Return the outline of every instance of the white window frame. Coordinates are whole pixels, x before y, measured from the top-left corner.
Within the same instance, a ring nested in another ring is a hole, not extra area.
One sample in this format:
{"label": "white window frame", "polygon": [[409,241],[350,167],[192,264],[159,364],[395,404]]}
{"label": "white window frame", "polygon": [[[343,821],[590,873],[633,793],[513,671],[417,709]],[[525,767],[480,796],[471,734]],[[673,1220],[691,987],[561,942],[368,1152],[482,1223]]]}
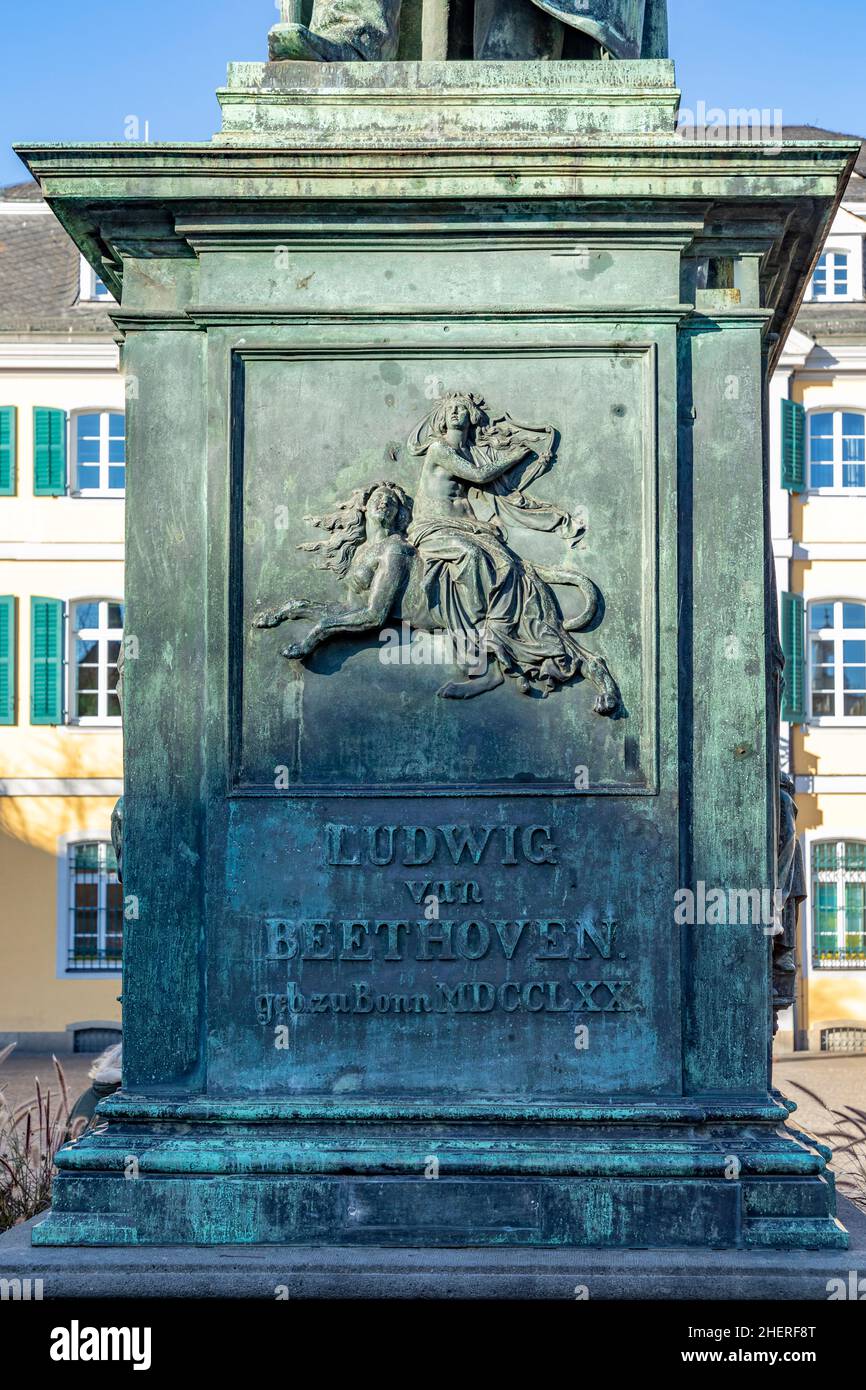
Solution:
{"label": "white window frame", "polygon": [[[118,415],[124,418],[124,442],[126,429],[125,411],[121,408],[105,406],[80,407],[69,414],[69,449],[72,466],[70,472],[70,494],[76,497],[101,497],[123,501],[125,494],[125,471],[123,489],[113,489],[108,486],[109,468],[120,466],[109,462],[110,416]],[[99,419],[99,463],[82,465],[98,468],[100,481],[96,488],[83,488],[79,486],[78,477],[79,462],[78,455],[78,420],[86,415],[97,415]],[[124,471],[126,450],[124,446]]]}
{"label": "white window frame", "polygon": [[[113,303],[117,302],[105,283],[82,254],[80,258],[79,299],[83,302],[102,303]],[[97,279],[104,286],[104,294],[97,291]]]}
{"label": "white window frame", "polygon": [[[59,837],[57,843],[57,860],[56,979],[65,980],[118,979],[122,973],[121,965],[107,969],[70,969],[69,962],[73,939],[72,932],[71,851],[76,845],[90,843],[111,844],[110,831],[102,824],[94,829],[71,832]],[[101,940],[104,945],[107,920],[105,882],[100,874],[100,890],[101,926],[99,919],[97,941]]]}
{"label": "white window frame", "polygon": [[862,219],[859,214],[854,212],[852,207],[838,210],[832,227],[821,253],[848,254],[848,271],[847,294],[816,299],[813,292],[813,279],[811,278],[805,295],[808,302],[832,306],[848,302],[864,302],[864,232]]}
{"label": "white window frame", "polygon": [[[841,866],[840,847],[850,843],[863,844],[862,827],[860,834],[853,832],[828,836],[822,829],[806,832],[804,850],[807,857],[809,897],[807,903],[808,937],[806,953],[809,973],[840,975],[847,974],[862,978],[866,971],[866,966],[823,966],[815,963],[815,909],[817,902],[816,884],[821,881],[835,881],[837,890],[836,919],[836,938],[838,950],[844,951],[846,946],[847,924],[844,884],[852,879],[852,871],[846,871]],[[813,851],[817,844],[831,844],[836,846],[837,867],[835,871],[823,870],[815,871],[813,865]],[[830,878],[820,878],[827,874]],[[857,1021],[851,1020],[852,1025]]]}
{"label": "white window frame", "polygon": [[[844,664],[838,659],[842,654],[841,644],[847,636],[849,640],[857,633],[856,641],[862,635],[866,640],[866,628],[844,629],[841,624],[843,603],[857,604],[866,607],[866,597],[849,595],[842,597],[814,597],[807,600],[805,617],[806,679],[809,717],[807,723],[820,727],[842,727],[847,728],[866,727],[866,716],[847,715],[836,713],[829,715],[817,715],[813,713],[813,673],[812,644],[814,640],[832,641],[834,645],[834,710],[844,709],[844,695],[843,680]],[[834,608],[834,627],[812,631],[811,612],[814,606],[832,604]]]}
{"label": "white window frame", "polygon": [[[848,406],[835,403],[831,405],[815,406],[807,412],[806,423],[806,441],[807,469],[806,490],[811,496],[856,497],[866,496],[866,485],[855,487],[842,487],[841,482],[843,464],[842,453],[843,428],[842,421],[844,414],[858,415],[864,419],[864,439],[866,439],[866,411],[862,404]],[[832,463],[834,480],[831,486],[815,487],[811,485],[812,454],[812,435],[811,422],[813,417],[820,415],[833,415],[833,456]],[[866,462],[864,462],[864,476],[866,476]]]}
{"label": "white window frame", "polygon": [[[837,246],[825,246],[810,282],[810,297],[812,302],[821,303],[850,301],[853,297],[851,290],[852,271],[855,259],[847,247]],[[845,289],[840,293],[836,293],[835,284],[837,261],[845,262]],[[824,293],[817,293],[815,287],[815,276],[818,271],[821,259],[825,262],[824,269],[827,289]]]}
{"label": "white window frame", "polygon": [[[123,628],[108,628],[108,606],[112,604],[124,604],[123,598],[84,596],[67,601],[68,650],[67,655],[68,678],[67,685],[67,724],[79,727],[117,727],[121,725],[122,715],[108,715],[108,660],[107,643],[113,640],[123,642]],[[98,646],[98,676],[97,695],[98,715],[77,715],[77,675],[76,642],[80,634],[76,629],[76,611],[79,605],[95,603],[99,605],[98,626],[80,630],[96,638]]]}

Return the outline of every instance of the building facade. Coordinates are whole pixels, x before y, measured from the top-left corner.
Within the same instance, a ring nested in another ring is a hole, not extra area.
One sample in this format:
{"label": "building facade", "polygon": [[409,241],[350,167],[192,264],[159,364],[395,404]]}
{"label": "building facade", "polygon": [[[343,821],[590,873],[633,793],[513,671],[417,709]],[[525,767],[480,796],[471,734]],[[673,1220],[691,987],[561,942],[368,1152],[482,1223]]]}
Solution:
{"label": "building facade", "polygon": [[124,910],[110,838],[110,813],[122,786],[122,746],[115,668],[123,627],[124,389],[105,290],[30,183],[0,190],[0,886],[0,1040],[42,1050],[97,1050],[116,1037],[120,1016],[120,959]]}
{"label": "building facade", "polygon": [[[864,275],[864,239],[866,235],[866,151],[858,161],[771,386],[771,518],[786,666],[786,691],[783,709],[783,763],[794,778],[808,893],[801,912],[799,950],[800,978],[795,1008],[781,1022],[778,1047],[824,1051],[866,1051],[866,279]],[[814,133],[785,128],[786,139]]]}

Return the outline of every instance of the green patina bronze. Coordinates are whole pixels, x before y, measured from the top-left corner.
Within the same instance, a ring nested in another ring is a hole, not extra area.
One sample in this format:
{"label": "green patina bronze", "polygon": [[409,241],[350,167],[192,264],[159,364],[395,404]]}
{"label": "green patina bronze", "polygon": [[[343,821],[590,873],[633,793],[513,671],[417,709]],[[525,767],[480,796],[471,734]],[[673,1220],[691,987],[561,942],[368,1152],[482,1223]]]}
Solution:
{"label": "green patina bronze", "polygon": [[[667,56],[667,0],[477,0],[473,7],[460,0],[422,0],[421,41],[441,30],[442,57],[472,57],[479,60],[558,60],[564,58],[655,58]],[[270,59],[324,62],[379,61],[405,56],[406,44],[420,37],[414,19],[412,0],[311,0],[280,0],[284,18],[269,32]]]}
{"label": "green patina bronze", "polygon": [[772,937],[763,923],[690,926],[675,921],[675,893],[684,887],[772,890],[779,845],[790,885],[790,837],[777,811],[777,669],[765,493],[766,381],[856,154],[856,143],[694,143],[676,136],[673,65],[659,57],[617,61],[234,64],[222,93],[223,131],[209,144],[42,146],[21,150],[55,212],[116,294],[129,392],[127,619],[139,656],[125,667],[124,889],[138,904],[125,939],[123,1090],[100,1107],[105,1125],[62,1152],[52,1214],[33,1231],[36,1244],[276,1242],[381,1245],[842,1246],[826,1152],[792,1129],[769,1072]]}

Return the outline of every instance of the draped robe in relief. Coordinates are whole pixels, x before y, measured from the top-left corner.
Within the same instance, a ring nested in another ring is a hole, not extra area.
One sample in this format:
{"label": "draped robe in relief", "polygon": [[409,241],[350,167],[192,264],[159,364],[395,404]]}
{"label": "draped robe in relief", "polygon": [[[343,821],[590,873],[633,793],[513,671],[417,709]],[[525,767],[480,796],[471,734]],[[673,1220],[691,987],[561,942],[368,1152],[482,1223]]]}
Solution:
{"label": "draped robe in relief", "polygon": [[[407,533],[423,560],[423,588],[429,609],[465,652],[485,651],[500,663],[503,673],[516,679],[524,689],[537,689],[544,694],[575,677],[586,653],[564,628],[557,600],[536,566],[524,559],[503,540],[500,527],[456,513],[450,517],[417,515]],[[524,489],[549,466],[547,451],[552,449],[555,431],[516,425],[507,415],[480,432],[467,451],[477,463],[488,463],[505,450],[522,451],[523,457],[497,479],[479,489],[469,488],[470,497],[486,496],[497,516],[518,520],[530,529],[554,532],[574,543],[582,533],[582,524],[562,508],[529,496]],[[410,453],[428,453],[447,470],[451,446],[441,438],[423,440],[423,423],[410,441]]]}

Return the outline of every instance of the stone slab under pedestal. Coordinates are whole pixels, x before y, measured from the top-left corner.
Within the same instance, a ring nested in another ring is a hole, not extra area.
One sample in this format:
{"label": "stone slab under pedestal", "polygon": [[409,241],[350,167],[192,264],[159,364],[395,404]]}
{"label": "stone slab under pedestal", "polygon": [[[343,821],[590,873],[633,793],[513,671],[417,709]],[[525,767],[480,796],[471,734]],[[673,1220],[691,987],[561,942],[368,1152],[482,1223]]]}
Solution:
{"label": "stone slab under pedestal", "polygon": [[849,1250],[673,1250],[531,1249],[303,1248],[276,1245],[184,1246],[121,1248],[31,1248],[32,1221],[0,1236],[0,1280],[42,1280],[42,1298],[299,1298],[502,1299],[575,1300],[577,1287],[591,1300],[719,1301],[742,1300],[821,1300],[851,1298],[851,1272],[866,1269],[866,1214],[842,1197],[838,1198],[839,1216],[851,1235]]}

